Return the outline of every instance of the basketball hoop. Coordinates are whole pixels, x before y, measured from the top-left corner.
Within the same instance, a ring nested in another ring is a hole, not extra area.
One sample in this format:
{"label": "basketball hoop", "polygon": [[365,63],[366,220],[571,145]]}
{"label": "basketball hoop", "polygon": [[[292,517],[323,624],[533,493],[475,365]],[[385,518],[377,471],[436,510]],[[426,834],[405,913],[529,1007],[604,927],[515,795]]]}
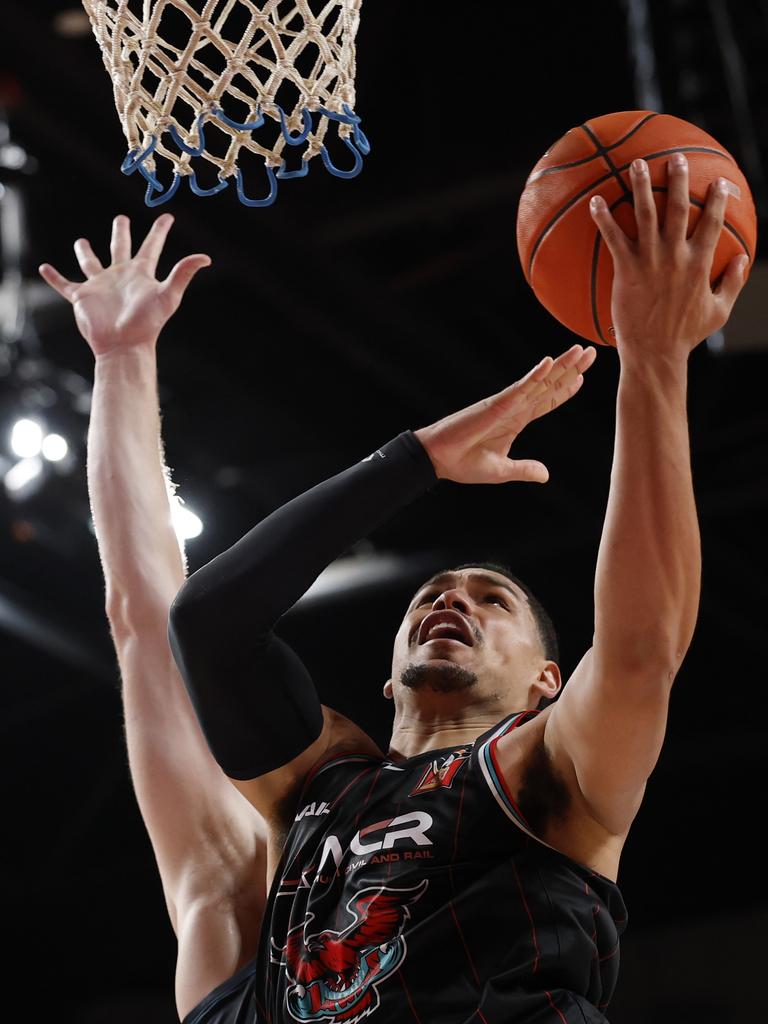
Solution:
{"label": "basketball hoop", "polygon": [[[121,168],[125,174],[140,173],[147,182],[145,204],[156,207],[172,198],[184,178],[198,197],[219,194],[234,179],[239,200],[248,207],[270,206],[277,198],[278,180],[307,176],[311,159],[319,154],[328,172],[343,179],[357,176],[370,147],[354,111],[355,41],[362,0],[312,0],[315,14],[305,0],[83,0],[113,84],[116,106],[129,147]],[[240,161],[249,152],[262,159],[269,192],[261,199],[247,196]],[[324,142],[330,129],[353,155],[353,165],[347,170],[335,165]],[[301,145],[300,166],[290,167],[286,156]]]}

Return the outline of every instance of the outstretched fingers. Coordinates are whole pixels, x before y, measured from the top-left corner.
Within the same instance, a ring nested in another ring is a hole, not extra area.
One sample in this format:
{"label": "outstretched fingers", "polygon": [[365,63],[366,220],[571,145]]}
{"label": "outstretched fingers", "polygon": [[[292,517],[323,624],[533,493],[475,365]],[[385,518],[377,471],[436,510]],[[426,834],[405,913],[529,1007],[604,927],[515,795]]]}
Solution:
{"label": "outstretched fingers", "polygon": [[589,206],[590,213],[615,263],[625,257],[629,251],[631,243],[627,236],[615,220],[604,199],[600,195],[596,195],[591,198]]}
{"label": "outstretched fingers", "polygon": [[477,442],[496,436],[501,432],[511,436],[520,432],[528,422],[561,404],[575,393],[574,382],[593,363],[596,353],[594,348],[583,349],[582,345],[575,345],[555,359],[547,356],[525,376],[502,391],[478,403],[474,408],[475,414],[472,419],[470,440]]}
{"label": "outstretched fingers", "polygon": [[527,482],[546,483],[549,478],[549,471],[544,464],[535,460],[516,460],[499,456],[499,463],[497,467],[498,477],[498,482]]}
{"label": "outstretched fingers", "polygon": [[172,214],[164,214],[156,219],[136,254],[136,258],[143,260],[148,264],[149,272],[154,275],[167,237],[174,220]]}
{"label": "outstretched fingers", "polygon": [[79,238],[74,245],[75,254],[79,265],[88,280],[104,270],[103,266],[98,258],[93,251],[90,242],[84,238]]}
{"label": "outstretched fingers", "polygon": [[521,420],[520,427],[525,424],[550,412],[559,407],[576,394],[583,382],[583,375],[593,363],[596,357],[596,349],[591,346],[585,349],[580,345],[575,345],[556,360],[549,374],[539,384],[538,388],[531,390],[526,397],[525,407],[517,407],[513,412]]}
{"label": "outstretched fingers", "polygon": [[124,215],[117,215],[113,221],[110,248],[112,263],[125,262],[130,261],[131,255],[131,238],[130,221],[128,217]]}
{"label": "outstretched fingers", "polygon": [[723,303],[728,316],[738,296],[746,281],[747,271],[749,264],[749,257],[743,254],[732,259],[729,263],[714,293],[717,298]]}
{"label": "outstretched fingers", "polygon": [[708,270],[711,265],[715,250],[722,232],[729,195],[728,185],[724,178],[720,178],[711,183],[706,203],[694,232],[690,240],[693,247],[699,251],[708,261]]}
{"label": "outstretched fingers", "polygon": [[77,283],[69,281],[50,264],[43,264],[39,266],[39,272],[44,281],[62,296],[66,300],[72,302],[74,293],[79,285]]}
{"label": "outstretched fingers", "polygon": [[210,257],[204,254],[194,254],[184,258],[176,264],[167,278],[161,284],[161,290],[167,294],[174,307],[179,304],[184,293],[192,279],[199,270],[210,265],[211,261]]}
{"label": "outstretched fingers", "polygon": [[542,362],[520,381],[507,388],[497,396],[497,410],[514,415],[518,415],[531,407],[542,402],[550,402],[553,409],[558,402],[558,394],[578,375],[584,372],[594,361],[596,354],[594,347],[583,348],[580,344],[576,344],[546,365]]}

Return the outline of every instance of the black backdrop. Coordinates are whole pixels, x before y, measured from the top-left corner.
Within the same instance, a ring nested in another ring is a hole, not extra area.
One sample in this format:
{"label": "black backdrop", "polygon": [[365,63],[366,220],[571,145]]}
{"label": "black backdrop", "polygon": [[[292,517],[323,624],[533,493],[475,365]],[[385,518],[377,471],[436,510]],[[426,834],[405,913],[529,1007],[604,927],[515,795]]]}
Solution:
{"label": "black backdrop", "polygon": [[[207,251],[215,265],[201,274],[158,345],[166,452],[183,496],[205,523],[203,535],[187,544],[191,570],[198,567],[283,501],[370,451],[406,427],[417,427],[498,389],[542,357],[566,349],[574,339],[539,306],[523,280],[515,249],[516,202],[531,164],[568,128],[602,112],[637,108],[624,4],[491,5],[471,9],[366,0],[358,40],[358,109],[373,149],[359,178],[340,182],[316,166],[306,180],[285,183],[273,208],[247,211],[228,193],[204,201],[180,192],[170,206],[177,219],[163,267],[187,252]],[[29,1019],[83,1022],[173,1022],[173,941],[150,848],[133,796],[124,753],[117,673],[103,610],[103,582],[88,517],[83,453],[92,358],[64,308],[40,307],[19,342],[6,345],[0,388],[0,428],[5,434],[21,411],[38,412],[73,445],[73,461],[22,502],[0,493],[0,663],[2,667],[5,930],[15,953],[8,991],[40,994]],[[698,631],[674,690],[667,743],[625,850],[620,878],[631,918],[611,1019],[616,1024],[762,1020],[755,999],[768,907],[759,879],[766,752],[764,638],[766,471],[765,350],[731,351],[717,354],[702,346],[691,359],[689,412],[704,557],[703,595]],[[395,629],[419,573],[457,559],[503,558],[539,593],[559,629],[566,673],[591,640],[593,570],[608,489],[617,367],[616,353],[602,349],[577,401],[527,430],[521,453],[545,460],[552,478],[546,488],[440,486],[359,547],[357,555],[395,554],[412,567],[393,581],[297,607],[282,629],[313,671],[322,696],[387,743],[391,707],[381,696]],[[34,173],[3,172],[23,194],[28,219],[26,275],[45,259],[75,277],[71,243],[83,234],[105,255],[112,215],[129,213],[137,236],[152,222],[138,181],[119,174],[124,144],[98,48],[92,36],[63,37],[52,26],[67,2],[6,0],[0,13],[0,68],[12,137],[38,161]],[[707,104],[705,90],[698,119],[741,159],[744,140],[738,120]],[[673,99],[681,95],[662,4],[653,5],[662,87]],[[695,44],[701,18],[692,4],[667,4]],[[747,74],[759,74],[753,34],[741,27]],[[690,117],[682,98],[665,109]]]}

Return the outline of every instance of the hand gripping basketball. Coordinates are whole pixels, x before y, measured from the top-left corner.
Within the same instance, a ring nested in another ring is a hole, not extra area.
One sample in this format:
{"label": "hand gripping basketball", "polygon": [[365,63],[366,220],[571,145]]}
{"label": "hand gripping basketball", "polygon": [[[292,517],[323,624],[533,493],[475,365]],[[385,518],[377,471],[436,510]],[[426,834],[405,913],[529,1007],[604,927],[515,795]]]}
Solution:
{"label": "hand gripping basketball", "polygon": [[115,349],[146,344],[154,345],[162,328],[178,307],[185,291],[196,272],[211,262],[207,255],[199,254],[188,256],[179,261],[165,280],[159,282],[154,276],[165,241],[174,218],[167,213],[156,220],[135,256],[131,256],[130,222],[124,215],[114,218],[111,245],[112,265],[104,268],[87,240],[82,238],[74,244],[77,260],[86,278],[84,282],[71,282],[49,264],[40,265],[39,271],[44,280],[73,305],[78,328],[97,357]]}
{"label": "hand gripping basketball", "polygon": [[552,411],[576,394],[583,382],[583,374],[594,362],[596,351],[593,347],[585,348],[577,344],[555,359],[546,357],[520,380],[500,392],[446,417],[431,426],[415,431],[415,435],[426,449],[438,477],[461,483],[500,483],[512,481],[546,482],[549,475],[546,466],[536,460],[515,460],[508,457],[511,445],[528,423]]}
{"label": "hand gripping basketball", "polygon": [[670,159],[668,167],[668,193],[664,223],[660,226],[646,161],[638,159],[631,165],[631,179],[638,236],[635,241],[624,233],[600,196],[591,197],[590,211],[612,256],[614,272],[611,311],[619,354],[636,353],[646,354],[683,352],[687,355],[698,344],[725,324],[745,280],[749,257],[742,254],[731,259],[716,287],[712,288],[710,278],[715,250],[721,235],[729,192],[727,182],[721,178],[712,183],[703,212],[693,233],[688,239],[689,207],[688,165],[684,154],[678,153]]}

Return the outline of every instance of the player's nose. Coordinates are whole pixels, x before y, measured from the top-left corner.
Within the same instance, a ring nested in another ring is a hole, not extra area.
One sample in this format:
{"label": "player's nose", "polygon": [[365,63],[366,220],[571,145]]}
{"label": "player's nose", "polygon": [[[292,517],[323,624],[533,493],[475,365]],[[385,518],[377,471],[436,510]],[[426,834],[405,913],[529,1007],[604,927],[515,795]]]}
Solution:
{"label": "player's nose", "polygon": [[433,603],[433,610],[445,610],[447,609],[459,611],[466,616],[471,616],[471,603],[467,594],[459,588],[452,588],[442,592]]}

